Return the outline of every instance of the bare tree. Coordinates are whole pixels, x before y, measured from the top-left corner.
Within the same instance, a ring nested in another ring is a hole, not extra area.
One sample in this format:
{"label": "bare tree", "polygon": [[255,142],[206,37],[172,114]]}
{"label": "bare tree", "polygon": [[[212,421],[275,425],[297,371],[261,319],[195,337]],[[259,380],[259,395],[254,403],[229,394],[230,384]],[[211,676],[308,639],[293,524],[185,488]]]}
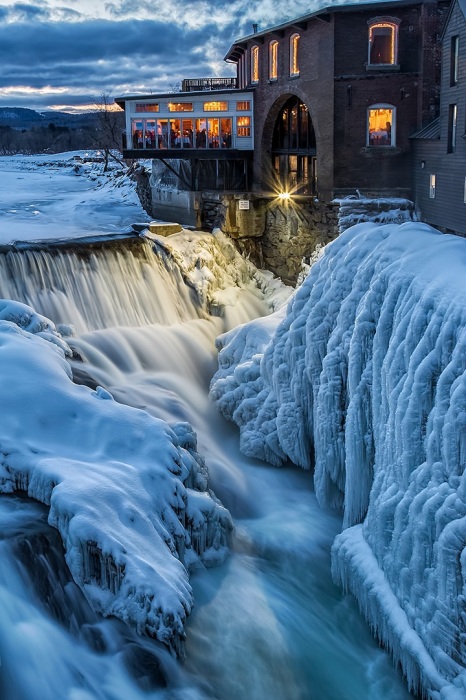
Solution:
{"label": "bare tree", "polygon": [[124,127],[124,111],[120,109],[116,109],[108,93],[102,93],[98,105],[97,113],[98,119],[98,125],[95,136],[96,148],[103,152],[104,160],[104,173],[108,170],[109,158],[116,160],[119,164],[124,165],[121,155],[122,147],[122,134]]}

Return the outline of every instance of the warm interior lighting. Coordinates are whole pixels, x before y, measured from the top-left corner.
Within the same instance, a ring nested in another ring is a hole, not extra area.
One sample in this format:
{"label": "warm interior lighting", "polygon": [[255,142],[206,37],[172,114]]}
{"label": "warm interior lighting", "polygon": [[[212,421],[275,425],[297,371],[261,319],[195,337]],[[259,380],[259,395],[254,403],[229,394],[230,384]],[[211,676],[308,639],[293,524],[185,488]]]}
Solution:
{"label": "warm interior lighting", "polygon": [[291,196],[289,192],[281,192],[278,194],[278,198],[283,201],[285,201],[290,200]]}

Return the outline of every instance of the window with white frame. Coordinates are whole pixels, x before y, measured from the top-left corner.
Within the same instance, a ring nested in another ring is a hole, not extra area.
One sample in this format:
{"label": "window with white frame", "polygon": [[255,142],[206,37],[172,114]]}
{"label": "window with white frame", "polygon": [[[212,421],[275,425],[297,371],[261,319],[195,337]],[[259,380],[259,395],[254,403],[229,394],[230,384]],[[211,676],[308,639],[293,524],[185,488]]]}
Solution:
{"label": "window with white frame", "polygon": [[168,102],[168,108],[169,112],[188,112],[193,111],[193,102]]}
{"label": "window with white frame", "polygon": [[369,21],[368,65],[396,65],[398,60],[398,30],[399,20],[395,18],[376,18]]}
{"label": "window with white frame", "polygon": [[159,112],[159,104],[157,103],[135,103],[135,113],[152,112]]}
{"label": "window with white frame", "polygon": [[269,80],[277,80],[278,76],[278,41],[274,40],[269,43]]}
{"label": "window with white frame", "polygon": [[429,181],[429,198],[434,199],[436,194],[436,175],[434,174],[430,174]]}
{"label": "window with white frame", "polygon": [[299,59],[298,52],[299,48],[300,34],[293,34],[290,38],[290,76],[294,77],[299,75],[300,72],[299,67]]}
{"label": "window with white frame", "polygon": [[447,153],[454,153],[456,149],[457,118],[457,104],[449,104],[448,122],[447,145]]}
{"label": "window with white frame", "polygon": [[458,81],[459,71],[459,37],[460,36],[456,35],[451,38],[450,68],[450,86],[456,85]]}
{"label": "window with white frame", "polygon": [[226,101],[211,101],[207,102],[204,102],[204,103],[203,107],[204,111],[228,111],[229,103]]}
{"label": "window with white frame", "polygon": [[256,45],[251,48],[251,83],[259,83],[259,46]]}
{"label": "window with white frame", "polygon": [[377,104],[368,107],[367,126],[367,140],[366,145],[372,147],[386,147],[395,146],[396,142],[395,136],[396,120],[396,110],[392,105],[384,104]]}
{"label": "window with white frame", "polygon": [[237,137],[251,137],[251,117],[247,116],[237,117]]}

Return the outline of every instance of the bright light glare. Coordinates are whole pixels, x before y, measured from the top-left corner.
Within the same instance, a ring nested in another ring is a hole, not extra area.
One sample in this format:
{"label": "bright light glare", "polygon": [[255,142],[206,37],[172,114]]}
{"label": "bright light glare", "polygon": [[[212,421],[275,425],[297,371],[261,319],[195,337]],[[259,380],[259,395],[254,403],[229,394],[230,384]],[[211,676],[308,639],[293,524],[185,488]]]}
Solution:
{"label": "bright light glare", "polygon": [[291,196],[290,193],[286,192],[281,192],[280,194],[279,192],[278,198],[282,200],[289,200]]}

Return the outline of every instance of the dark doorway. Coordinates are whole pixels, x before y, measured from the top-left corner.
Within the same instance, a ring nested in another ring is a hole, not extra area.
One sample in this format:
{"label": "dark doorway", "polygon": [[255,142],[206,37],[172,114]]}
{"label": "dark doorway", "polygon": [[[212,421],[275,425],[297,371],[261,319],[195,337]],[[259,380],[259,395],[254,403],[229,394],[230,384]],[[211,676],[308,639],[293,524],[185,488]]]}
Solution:
{"label": "dark doorway", "polygon": [[314,195],[317,191],[316,143],[314,130],[307,106],[296,97],[292,97],[285,104],[280,111],[275,124],[272,143],[272,161],[274,169],[282,186],[288,191],[294,194]]}

